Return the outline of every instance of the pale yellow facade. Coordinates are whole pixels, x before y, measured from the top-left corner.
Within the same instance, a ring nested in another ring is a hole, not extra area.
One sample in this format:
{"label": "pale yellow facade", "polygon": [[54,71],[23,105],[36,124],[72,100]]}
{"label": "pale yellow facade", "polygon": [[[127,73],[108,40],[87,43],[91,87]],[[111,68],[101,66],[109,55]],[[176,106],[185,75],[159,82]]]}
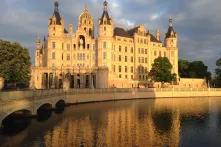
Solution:
{"label": "pale yellow facade", "polygon": [[39,39],[36,40],[35,63],[34,67],[32,69],[32,74],[31,87],[36,89],[51,88],[57,88],[64,87],[66,82],[67,87],[76,88],[112,88],[110,87],[125,88],[137,87],[140,85],[147,85],[149,79],[148,74],[151,69],[153,61],[160,56],[168,58],[173,66],[172,73],[178,74],[178,58],[177,35],[173,28],[172,19],[169,20],[169,27],[164,39],[160,37],[160,30],[157,29],[154,35],[143,25],[139,25],[131,29],[126,29],[117,27],[111,18],[108,11],[108,4],[105,0],[103,11],[98,23],[97,34],[95,32],[95,25],[94,19],[87,8],[85,8],[79,17],[77,29],[75,31],[72,24],[68,25],[67,30],[65,27],[64,19],[60,14],[58,7],[58,2],[55,2],[54,14],[49,18],[48,25],[48,36],[42,41]]}

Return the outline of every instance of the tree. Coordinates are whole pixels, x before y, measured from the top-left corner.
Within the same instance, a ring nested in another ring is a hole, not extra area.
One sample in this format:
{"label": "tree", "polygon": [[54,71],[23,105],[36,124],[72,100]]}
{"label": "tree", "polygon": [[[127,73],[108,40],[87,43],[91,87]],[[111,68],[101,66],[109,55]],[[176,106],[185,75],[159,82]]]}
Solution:
{"label": "tree", "polygon": [[208,71],[208,67],[201,61],[196,61],[190,62],[186,60],[179,60],[179,76],[182,78],[206,78],[207,80],[211,80],[211,73]]}
{"label": "tree", "polygon": [[171,82],[176,80],[176,74],[172,74],[171,72],[172,68],[172,64],[170,62],[167,57],[159,57],[155,59],[153,65],[152,63],[152,68],[149,75],[150,75],[151,79],[156,82],[163,82],[161,83],[167,82]]}
{"label": "tree", "polygon": [[178,68],[179,76],[184,78],[188,78],[189,76],[189,74],[188,70],[190,62],[186,60],[181,60],[183,59],[179,60],[178,65],[179,65]]}
{"label": "tree", "polygon": [[30,76],[30,69],[31,63],[29,54],[27,49],[22,47],[19,43],[14,43],[7,41],[0,40],[0,77],[2,77],[5,79],[6,83],[14,83],[16,87],[16,83],[20,83],[28,85],[29,84]]}
{"label": "tree", "polygon": [[214,81],[216,87],[221,87],[221,58],[217,60],[216,64],[217,68],[215,70],[216,75]]}

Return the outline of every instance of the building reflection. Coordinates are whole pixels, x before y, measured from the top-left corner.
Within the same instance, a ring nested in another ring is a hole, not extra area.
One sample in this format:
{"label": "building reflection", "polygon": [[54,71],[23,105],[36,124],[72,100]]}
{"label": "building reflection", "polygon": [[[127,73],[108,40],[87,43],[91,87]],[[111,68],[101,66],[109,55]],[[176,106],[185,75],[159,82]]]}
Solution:
{"label": "building reflection", "polygon": [[[209,99],[191,99],[187,100],[183,99],[158,99],[156,100],[124,101],[120,102],[114,102],[94,104],[89,104],[77,106],[73,106],[63,113],[65,114],[56,115],[57,117],[51,117],[46,127],[42,124],[44,126],[43,133],[37,133],[42,135],[39,143],[37,140],[31,146],[39,146],[41,142],[46,147],[61,147],[65,146],[88,147],[98,146],[107,147],[124,147],[145,146],[176,147],[180,146],[181,134],[184,127],[189,125],[189,123],[194,126],[204,127],[207,125],[210,113]],[[35,128],[35,126],[31,126],[27,135],[30,135],[30,131],[36,129],[42,130],[41,127]]]}

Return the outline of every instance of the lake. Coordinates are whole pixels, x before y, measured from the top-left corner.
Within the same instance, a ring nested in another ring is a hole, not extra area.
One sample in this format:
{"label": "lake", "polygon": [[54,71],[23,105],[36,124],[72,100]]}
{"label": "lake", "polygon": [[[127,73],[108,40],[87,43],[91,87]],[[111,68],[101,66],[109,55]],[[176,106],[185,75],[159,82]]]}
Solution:
{"label": "lake", "polygon": [[155,99],[122,101],[93,103],[74,105],[65,108],[64,112],[52,112],[49,118],[47,119],[40,120],[34,117],[28,121],[22,129],[13,133],[4,133],[1,129],[0,138],[0,146],[11,147],[96,147],[171,147],[194,147],[198,146],[203,147],[221,147],[221,98],[185,98],[171,99]]}

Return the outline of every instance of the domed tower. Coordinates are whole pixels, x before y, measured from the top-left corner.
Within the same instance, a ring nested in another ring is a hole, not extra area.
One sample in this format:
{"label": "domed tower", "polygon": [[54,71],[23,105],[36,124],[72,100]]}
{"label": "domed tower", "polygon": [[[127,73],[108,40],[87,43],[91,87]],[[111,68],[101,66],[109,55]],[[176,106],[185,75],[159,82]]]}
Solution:
{"label": "domed tower", "polygon": [[48,25],[48,37],[58,37],[63,35],[64,33],[64,20],[61,16],[59,10],[59,5],[58,1],[55,1],[54,4],[54,11],[53,15],[49,18]]}
{"label": "domed tower", "polygon": [[108,2],[105,0],[103,4],[103,13],[100,19],[99,20],[99,37],[113,37],[113,24],[111,19],[108,13]]}
{"label": "domed tower", "polygon": [[177,48],[177,34],[174,30],[172,20],[172,19],[170,16],[169,22],[169,26],[168,30],[166,34],[165,41],[165,46],[168,48]]}
{"label": "domed tower", "polygon": [[174,29],[173,26],[172,18],[170,16],[169,23],[169,27],[165,37],[165,47],[166,47],[169,54],[169,56],[168,56],[171,63],[173,67],[172,69],[172,73],[173,73],[177,74],[177,78],[178,76],[178,53],[177,38],[177,34]]}
{"label": "domed tower", "polygon": [[106,0],[105,0],[103,4],[103,13],[100,19],[99,20],[99,25],[98,42],[98,66],[104,66],[109,68],[109,71],[111,68],[111,53],[113,38],[113,24],[112,20],[109,15],[108,12],[108,4]]}
{"label": "domed tower", "polygon": [[93,18],[89,12],[87,7],[86,6],[84,10],[79,17],[79,21],[78,28],[85,31],[87,35],[92,36],[90,37],[94,38],[94,25]]}

